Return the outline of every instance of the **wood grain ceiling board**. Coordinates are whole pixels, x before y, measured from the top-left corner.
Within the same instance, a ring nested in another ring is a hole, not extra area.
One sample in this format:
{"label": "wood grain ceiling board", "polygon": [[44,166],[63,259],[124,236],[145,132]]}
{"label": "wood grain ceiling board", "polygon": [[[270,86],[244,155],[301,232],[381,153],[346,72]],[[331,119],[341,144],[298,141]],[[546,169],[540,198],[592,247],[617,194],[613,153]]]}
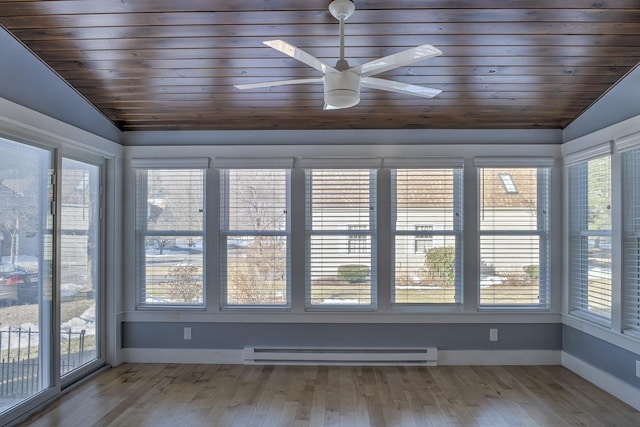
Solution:
{"label": "wood grain ceiling board", "polygon": [[431,100],[399,94],[363,88],[359,105],[346,110],[323,111],[322,85],[298,85],[240,91],[232,85],[265,81],[320,77],[317,71],[261,44],[263,40],[284,39],[332,65],[338,58],[338,24],[328,11],[329,0],[247,0],[239,2],[208,0],[131,0],[39,1],[0,1],[0,24],[123,130],[349,129],[454,128],[484,129],[563,128],[640,62],[640,0],[431,0],[355,1],[357,11],[347,20],[345,54],[351,66],[426,43],[439,47],[444,55],[382,73],[381,78],[440,89],[444,92]]}

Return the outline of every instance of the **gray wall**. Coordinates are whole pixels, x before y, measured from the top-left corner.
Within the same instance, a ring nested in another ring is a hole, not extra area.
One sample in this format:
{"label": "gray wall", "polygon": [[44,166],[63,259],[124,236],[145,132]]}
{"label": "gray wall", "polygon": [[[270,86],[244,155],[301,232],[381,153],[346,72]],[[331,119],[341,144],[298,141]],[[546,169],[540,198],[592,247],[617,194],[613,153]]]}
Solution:
{"label": "gray wall", "polygon": [[[496,324],[484,323],[462,324],[392,324],[386,323],[368,324],[259,323],[214,323],[124,322],[122,328],[123,348],[193,349],[241,349],[245,346],[311,346],[328,347],[332,346],[367,347],[417,347],[434,346],[441,350],[560,350],[562,343],[562,325],[549,323],[537,324]],[[499,342],[489,342],[489,328],[499,328]],[[183,340],[183,327],[192,327],[192,340]]]}
{"label": "gray wall", "polygon": [[594,104],[564,129],[563,134],[563,142],[567,142],[577,138],[591,133],[627,119],[640,115],[640,67],[637,67],[629,73]]}
{"label": "gray wall", "polygon": [[635,366],[636,360],[640,359],[640,355],[622,348],[566,325],[563,325],[562,336],[562,350],[569,354],[635,387],[640,388],[640,378],[636,377]]}
{"label": "gray wall", "polygon": [[28,50],[10,34],[0,27],[0,97],[95,134],[115,142],[120,142],[122,133],[96,109],[65,82],[38,58]]}

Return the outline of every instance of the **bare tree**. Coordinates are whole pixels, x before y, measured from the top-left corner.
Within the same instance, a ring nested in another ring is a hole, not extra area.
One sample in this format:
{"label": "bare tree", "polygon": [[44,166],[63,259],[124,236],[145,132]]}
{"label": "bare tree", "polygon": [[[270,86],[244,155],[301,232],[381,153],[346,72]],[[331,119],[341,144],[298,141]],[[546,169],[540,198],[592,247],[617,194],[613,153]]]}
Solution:
{"label": "bare tree", "polygon": [[169,247],[172,243],[176,243],[174,238],[154,236],[155,237],[147,237],[145,243],[147,247],[153,247],[158,249],[158,254],[163,255],[165,248]]}
{"label": "bare tree", "polygon": [[[23,231],[33,231],[37,216],[37,205],[34,197],[14,190],[18,184],[13,180],[5,179],[0,188],[0,229],[10,236],[9,243],[9,254],[11,263],[15,263],[19,252],[19,237]],[[26,185],[24,182],[20,185]]]}
{"label": "bare tree", "polygon": [[[245,247],[238,249],[236,254],[227,254],[227,282],[229,299],[240,304],[275,304],[283,302],[286,285],[286,238],[276,233],[272,235],[261,235],[257,233],[252,238],[251,243]],[[286,222],[286,195],[284,191],[283,171],[274,170],[252,170],[248,171],[233,171],[233,191],[229,196],[229,205],[230,229],[244,230],[248,236],[253,232],[276,232],[282,229]]]}

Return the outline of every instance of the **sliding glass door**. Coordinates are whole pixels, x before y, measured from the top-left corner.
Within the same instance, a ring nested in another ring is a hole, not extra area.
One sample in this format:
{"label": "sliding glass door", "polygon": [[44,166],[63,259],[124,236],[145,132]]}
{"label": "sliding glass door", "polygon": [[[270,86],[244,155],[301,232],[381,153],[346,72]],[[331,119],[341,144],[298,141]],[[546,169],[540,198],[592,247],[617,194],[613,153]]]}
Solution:
{"label": "sliding glass door", "polygon": [[100,159],[90,161],[62,156],[54,151],[0,138],[0,426],[58,393],[65,385],[104,363],[101,348],[100,296],[102,292],[102,217],[101,213],[102,167]]}
{"label": "sliding glass door", "polygon": [[52,205],[54,189],[53,158],[52,151],[0,138],[0,414],[17,405],[52,387],[51,345],[52,309],[52,271],[54,246]]}

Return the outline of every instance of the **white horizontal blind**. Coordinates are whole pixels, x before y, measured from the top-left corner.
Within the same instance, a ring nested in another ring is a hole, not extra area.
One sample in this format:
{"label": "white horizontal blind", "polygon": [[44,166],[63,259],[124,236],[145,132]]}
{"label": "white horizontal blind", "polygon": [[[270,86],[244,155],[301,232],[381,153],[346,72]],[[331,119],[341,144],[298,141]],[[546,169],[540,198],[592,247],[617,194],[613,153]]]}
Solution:
{"label": "white horizontal blind", "polygon": [[306,261],[307,305],[311,307],[334,306],[344,306],[373,307],[375,303],[374,289],[375,285],[376,179],[377,169],[306,169]]}
{"label": "white horizontal blind", "polygon": [[207,157],[188,158],[184,157],[172,157],[170,158],[132,158],[130,164],[133,169],[140,169],[144,170],[153,169],[162,169],[166,170],[171,169],[207,169],[211,160]]}
{"label": "white horizontal blind", "polygon": [[569,268],[570,282],[570,310],[573,314],[594,316],[603,321],[610,321],[611,315],[611,156],[607,155],[577,163],[569,167],[569,210],[570,244]]}
{"label": "white horizontal blind", "polygon": [[221,169],[221,203],[220,208],[221,264],[223,291],[223,307],[243,306],[289,306],[289,193],[290,171],[286,169]]}
{"label": "white horizontal blind", "polygon": [[479,222],[480,258],[479,262],[480,284],[480,307],[547,308],[549,303],[548,259],[549,223],[549,168],[545,167],[491,168],[479,168]]}
{"label": "white horizontal blind", "polygon": [[204,279],[203,270],[204,248],[204,181],[205,171],[201,169],[136,169],[136,216],[138,287],[138,305],[143,306],[165,305],[200,306],[204,305]]}
{"label": "white horizontal blind", "polygon": [[462,170],[458,168],[433,169],[392,169],[392,226],[394,241],[394,252],[393,289],[392,302],[396,304],[461,304],[462,262],[461,243],[462,225]]}
{"label": "white horizontal blind", "polygon": [[623,284],[623,327],[626,332],[640,335],[640,147],[622,153],[623,201]]}

